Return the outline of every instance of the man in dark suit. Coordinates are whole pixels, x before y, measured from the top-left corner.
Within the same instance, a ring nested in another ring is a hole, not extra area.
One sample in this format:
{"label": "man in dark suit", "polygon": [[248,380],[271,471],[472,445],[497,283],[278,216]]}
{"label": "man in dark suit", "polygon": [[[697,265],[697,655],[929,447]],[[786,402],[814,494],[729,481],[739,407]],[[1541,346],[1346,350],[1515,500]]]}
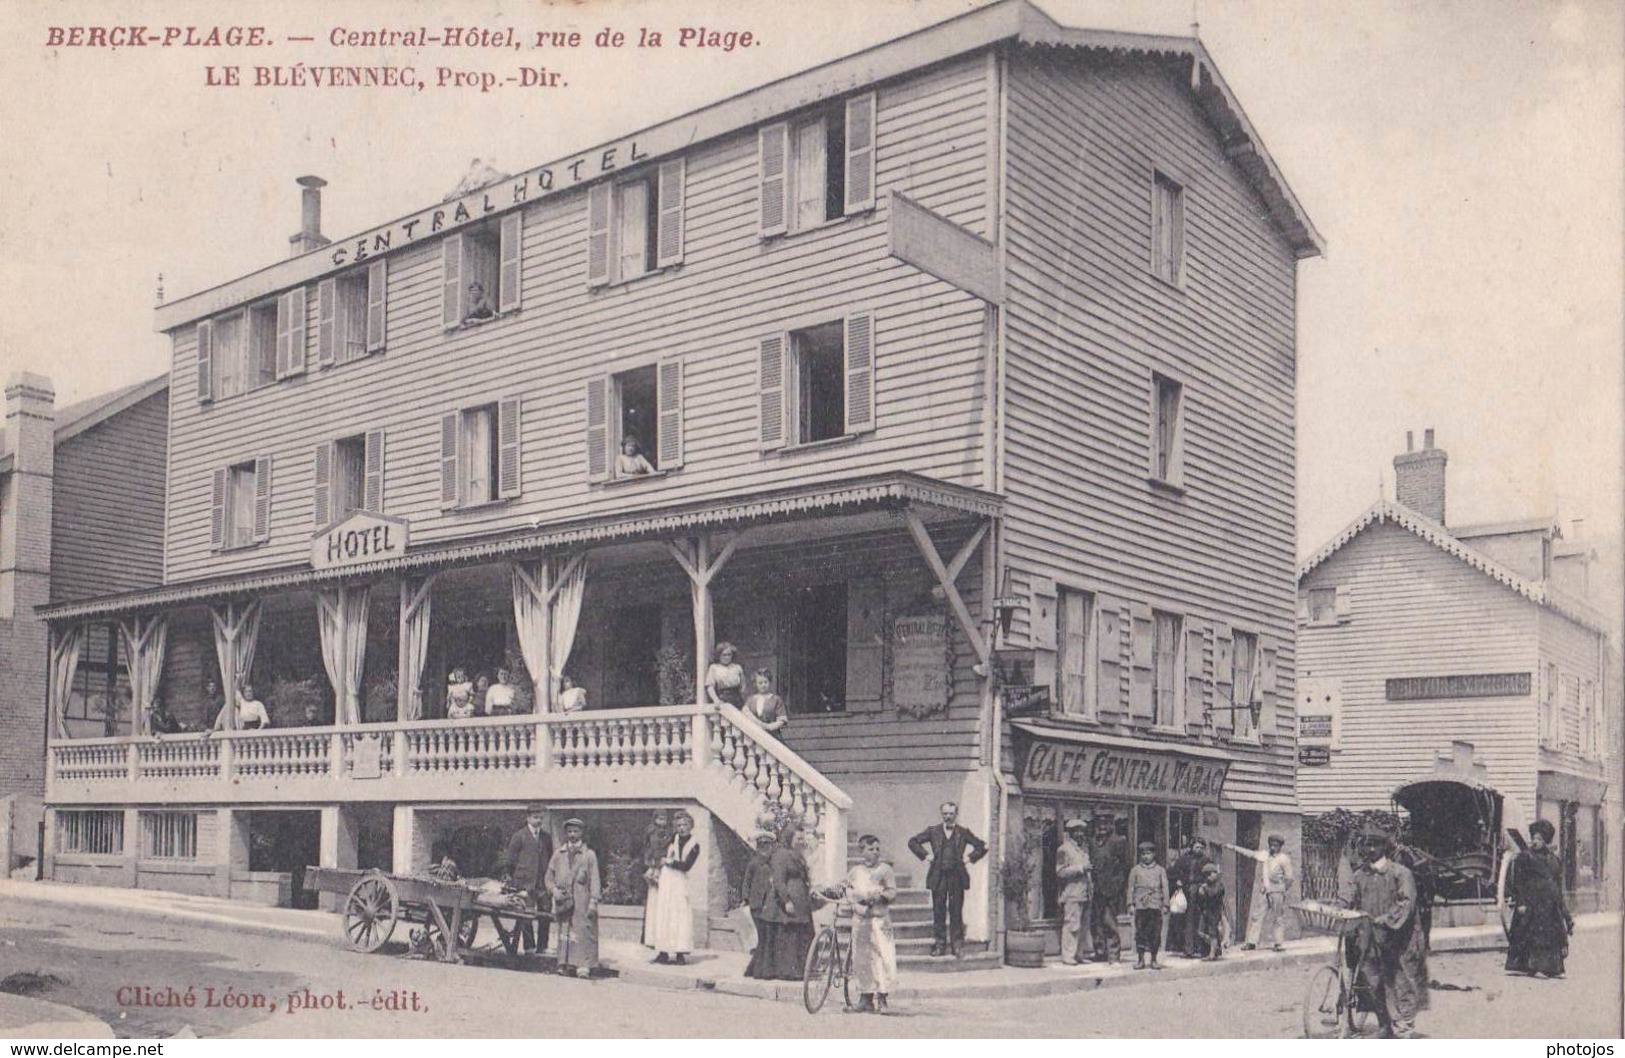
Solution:
{"label": "man in dark suit", "polygon": [[970,884],[967,863],[974,864],[987,854],[987,844],[963,826],[957,825],[957,805],[951,801],[940,805],[942,824],[929,827],[908,840],[908,848],[921,860],[931,859],[925,882],[932,895],[934,943],[930,953],[934,957],[950,953],[960,956],[964,932],[963,911],[964,895]]}
{"label": "man in dark suit", "polygon": [[[526,825],[512,834],[497,864],[498,875],[504,882],[523,892],[533,906],[545,909],[549,904],[543,899],[545,871],[553,853],[553,841],[544,826],[546,812],[542,805],[533,804],[526,808]],[[523,952],[528,954],[547,949],[551,923],[545,918],[534,924],[524,922],[520,939]]]}

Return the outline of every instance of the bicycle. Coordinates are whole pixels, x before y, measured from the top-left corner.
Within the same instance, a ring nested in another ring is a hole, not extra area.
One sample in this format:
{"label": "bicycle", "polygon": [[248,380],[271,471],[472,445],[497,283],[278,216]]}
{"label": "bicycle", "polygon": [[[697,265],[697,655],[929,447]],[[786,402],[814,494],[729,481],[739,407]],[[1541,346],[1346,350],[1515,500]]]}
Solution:
{"label": "bicycle", "polygon": [[1310,979],[1303,1002],[1302,1021],[1305,1038],[1347,1038],[1362,1034],[1369,1015],[1370,998],[1365,987],[1358,984],[1369,944],[1358,944],[1351,967],[1346,941],[1367,929],[1371,919],[1364,913],[1310,902],[1291,906],[1304,930],[1337,936],[1332,962],[1315,970]]}
{"label": "bicycle", "polygon": [[822,1009],[830,993],[839,982],[843,997],[844,1009],[853,1009],[852,945],[849,940],[843,943],[840,934],[840,925],[843,919],[848,921],[848,936],[854,909],[843,888],[818,894],[825,899],[835,903],[835,915],[830,923],[822,927],[808,951],[804,966],[803,983],[803,1003],[810,1014],[816,1014]]}

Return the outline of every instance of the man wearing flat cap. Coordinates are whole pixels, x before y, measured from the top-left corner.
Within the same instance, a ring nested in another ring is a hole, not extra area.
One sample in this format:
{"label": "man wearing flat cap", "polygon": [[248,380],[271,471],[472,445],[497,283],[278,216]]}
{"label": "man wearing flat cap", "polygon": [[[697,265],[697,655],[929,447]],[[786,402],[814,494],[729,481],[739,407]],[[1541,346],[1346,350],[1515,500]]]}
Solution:
{"label": "man wearing flat cap", "polygon": [[580,818],[569,818],[564,823],[565,842],[553,855],[547,868],[544,883],[553,900],[554,917],[559,927],[558,950],[558,973],[587,979],[598,963],[597,917],[602,883],[596,854],[584,843],[585,824]]}
{"label": "man wearing flat cap", "polygon": [[[520,891],[531,907],[547,908],[544,892],[543,877],[553,852],[552,837],[545,828],[546,809],[538,803],[526,807],[526,824],[512,834],[496,866],[497,875],[505,883]],[[550,923],[545,917],[533,924],[527,921],[523,923],[520,941],[523,954],[533,954],[540,950],[545,951],[549,941]]]}
{"label": "man wearing flat cap", "polygon": [[1292,861],[1284,850],[1285,840],[1280,834],[1269,834],[1266,849],[1249,849],[1224,842],[1224,847],[1259,863],[1257,872],[1262,882],[1260,887],[1261,897],[1254,900],[1245,936],[1244,950],[1256,949],[1267,934],[1272,940],[1272,950],[1279,952],[1284,950],[1286,907],[1295,878]]}
{"label": "man wearing flat cap", "polygon": [[1091,906],[1091,928],[1094,946],[1094,961],[1115,963],[1121,958],[1121,940],[1117,918],[1126,910],[1128,875],[1131,867],[1127,838],[1116,833],[1116,818],[1110,811],[1100,811],[1094,815],[1094,830],[1089,839],[1088,850],[1093,869],[1094,891]]}
{"label": "man wearing flat cap", "polygon": [[1416,885],[1411,871],[1393,859],[1394,838],[1378,828],[1366,828],[1359,837],[1363,863],[1355,870],[1344,903],[1371,916],[1371,926],[1360,942],[1368,948],[1364,966],[1376,995],[1378,1020],[1384,1036],[1409,1039],[1415,1035],[1414,1018],[1426,1001],[1426,971],[1424,942],[1417,915]]}
{"label": "man wearing flat cap", "polygon": [[1088,920],[1093,883],[1091,864],[1086,846],[1087,827],[1082,819],[1075,818],[1065,821],[1064,838],[1057,850],[1056,871],[1059,892],[1058,899],[1063,911],[1060,958],[1063,965],[1074,965],[1087,959],[1092,943]]}

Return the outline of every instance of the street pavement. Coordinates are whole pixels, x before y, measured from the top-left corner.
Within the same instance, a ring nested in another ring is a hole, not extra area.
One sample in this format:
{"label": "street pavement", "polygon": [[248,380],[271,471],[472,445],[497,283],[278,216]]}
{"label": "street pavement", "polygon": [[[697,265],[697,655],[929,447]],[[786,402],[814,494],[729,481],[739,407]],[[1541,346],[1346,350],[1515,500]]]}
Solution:
{"label": "street pavement", "polygon": [[[13,900],[0,907],[0,979],[16,972],[50,973],[62,981],[36,997],[91,1012],[124,1037],[170,1036],[186,1030],[199,1036],[310,1037],[692,1036],[995,1037],[1297,1037],[1300,999],[1311,970],[1296,964],[1203,978],[1145,974],[1143,984],[1037,998],[917,998],[899,1002],[889,1018],[842,1013],[837,997],[817,1016],[794,1004],[702,991],[653,987],[614,979],[585,982],[499,966],[451,965],[350,952],[319,940],[244,934],[215,923],[165,920],[96,907],[51,907]],[[1577,932],[1567,979],[1553,981],[1505,976],[1498,952],[1441,953],[1432,959],[1437,988],[1419,1027],[1431,1036],[1610,1037],[1620,1034],[1620,946],[1617,926]],[[192,1006],[155,1005],[191,994]]]}

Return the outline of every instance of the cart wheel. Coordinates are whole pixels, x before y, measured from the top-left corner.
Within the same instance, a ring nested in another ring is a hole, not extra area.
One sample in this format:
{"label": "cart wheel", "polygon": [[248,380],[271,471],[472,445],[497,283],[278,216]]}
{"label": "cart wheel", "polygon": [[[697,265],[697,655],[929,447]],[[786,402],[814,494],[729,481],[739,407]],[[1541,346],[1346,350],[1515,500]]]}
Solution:
{"label": "cart wheel", "polygon": [[1304,1037],[1310,1039],[1329,1039],[1341,1034],[1346,1023],[1343,1007],[1342,984],[1337,968],[1331,966],[1321,966],[1312,975],[1303,1000],[1302,1019]]}
{"label": "cart wheel", "polygon": [[365,953],[374,952],[388,941],[393,932],[399,911],[399,901],[393,884],[387,876],[376,872],[368,874],[355,883],[346,899],[342,926],[345,938],[352,949]]}
{"label": "cart wheel", "polygon": [[815,1014],[822,1008],[834,983],[835,976],[838,971],[837,961],[838,945],[834,931],[826,927],[817,937],[806,958],[803,977],[804,989],[804,1003],[808,1012]]}
{"label": "cart wheel", "polygon": [[415,937],[421,946],[422,954],[442,962],[460,962],[459,954],[450,947],[447,933],[435,919],[432,914],[424,919],[420,937]]}
{"label": "cart wheel", "polygon": [[459,928],[459,945],[462,950],[471,949],[478,932],[480,920],[475,914],[469,913],[468,917],[463,919]]}

